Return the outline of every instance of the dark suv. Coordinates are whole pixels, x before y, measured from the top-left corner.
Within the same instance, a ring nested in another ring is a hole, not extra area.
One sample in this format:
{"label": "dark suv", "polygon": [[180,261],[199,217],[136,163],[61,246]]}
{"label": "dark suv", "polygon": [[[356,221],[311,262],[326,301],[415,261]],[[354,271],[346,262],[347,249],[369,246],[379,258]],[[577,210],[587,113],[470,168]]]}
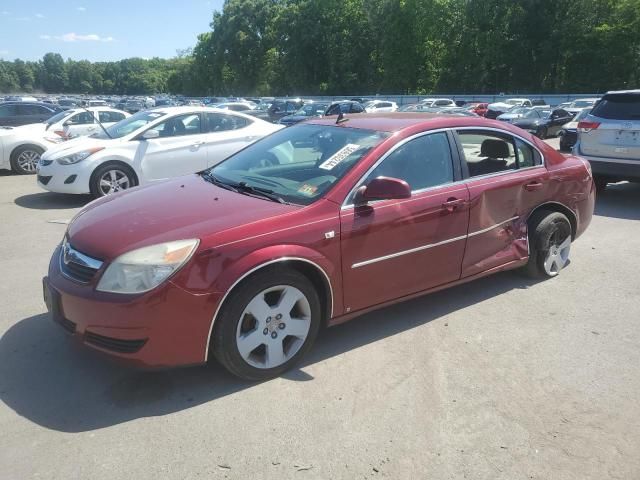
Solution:
{"label": "dark suv", "polygon": [[625,180],[640,181],[640,90],[608,91],[593,108],[578,124],[578,140],[572,151],[590,161],[597,188],[603,190],[608,182]]}
{"label": "dark suv", "polygon": [[275,99],[266,110],[258,109],[245,112],[248,114],[273,123],[277,123],[282,118],[288,115],[292,115],[302,107],[305,103],[302,99]]}
{"label": "dark suv", "polygon": [[51,104],[28,102],[4,102],[0,104],[0,126],[18,126],[35,123],[39,123],[45,121],[58,112],[63,111],[59,107]]}

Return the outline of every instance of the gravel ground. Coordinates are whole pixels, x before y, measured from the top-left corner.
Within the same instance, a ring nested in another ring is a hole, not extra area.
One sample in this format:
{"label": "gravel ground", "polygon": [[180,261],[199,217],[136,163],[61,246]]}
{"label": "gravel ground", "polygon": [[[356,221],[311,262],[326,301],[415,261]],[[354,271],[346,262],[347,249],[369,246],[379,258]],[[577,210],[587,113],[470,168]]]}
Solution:
{"label": "gravel ground", "polygon": [[226,478],[233,479],[265,478],[336,479],[374,478],[489,479],[640,479],[640,296],[638,282],[640,238],[640,185],[614,185],[599,198],[591,227],[572,247],[572,264],[556,279],[535,283],[513,273],[504,273],[370,314],[325,332],[301,368],[275,380],[255,385],[231,378],[218,365],[158,372],[142,372],[128,369],[72,344],[62,329],[47,320],[40,287],[51,252],[64,233],[65,223],[88,199],[41,192],[32,178],[0,174],[0,273],[0,381],[0,479]]}

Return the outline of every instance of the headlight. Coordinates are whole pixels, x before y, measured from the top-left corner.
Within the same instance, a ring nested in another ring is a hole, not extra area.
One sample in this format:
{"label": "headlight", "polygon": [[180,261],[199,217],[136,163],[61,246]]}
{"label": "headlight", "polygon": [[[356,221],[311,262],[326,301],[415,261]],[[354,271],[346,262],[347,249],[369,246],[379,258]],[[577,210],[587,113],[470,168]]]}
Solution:
{"label": "headlight", "polygon": [[108,267],[104,273],[97,287],[98,291],[117,293],[141,293],[151,290],[163,282],[176,272],[189,260],[199,243],[198,239],[189,239],[170,242],[141,248],[124,254],[115,259]]}
{"label": "headlight", "polygon": [[99,151],[104,149],[104,147],[97,147],[85,150],[75,153],[64,156],[57,159],[57,162],[62,165],[67,165],[74,164],[86,159],[93,154]]}

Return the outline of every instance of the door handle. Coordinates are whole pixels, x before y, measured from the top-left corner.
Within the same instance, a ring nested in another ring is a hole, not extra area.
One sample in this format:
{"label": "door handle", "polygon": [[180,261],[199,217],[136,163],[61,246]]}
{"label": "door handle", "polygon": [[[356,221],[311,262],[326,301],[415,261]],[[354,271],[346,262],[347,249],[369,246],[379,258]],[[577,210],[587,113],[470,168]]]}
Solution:
{"label": "door handle", "polygon": [[192,147],[198,148],[206,142],[202,141],[197,141],[192,144]]}
{"label": "door handle", "polygon": [[448,212],[452,212],[459,207],[463,205],[464,205],[465,201],[463,199],[459,199],[452,197],[448,199],[447,200],[447,201],[442,204],[442,208]]}
{"label": "door handle", "polygon": [[523,188],[528,191],[534,191],[539,190],[543,188],[543,184],[541,182],[537,181],[533,181],[524,185]]}

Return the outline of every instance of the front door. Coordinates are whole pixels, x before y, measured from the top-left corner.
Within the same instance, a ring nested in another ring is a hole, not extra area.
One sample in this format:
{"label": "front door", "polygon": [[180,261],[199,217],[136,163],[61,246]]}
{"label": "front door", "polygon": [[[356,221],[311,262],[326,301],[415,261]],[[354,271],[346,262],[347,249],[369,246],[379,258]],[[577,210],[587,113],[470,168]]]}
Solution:
{"label": "front door", "polygon": [[190,113],[171,117],[150,129],[158,132],[159,137],[140,141],[134,162],[138,163],[143,174],[144,181],[152,181],[184,175],[197,172],[207,168],[207,155],[206,140],[207,134],[201,132],[201,117],[199,113]]}
{"label": "front door", "polygon": [[412,197],[408,199],[379,201],[364,205],[343,207],[341,214],[341,238],[344,302],[347,313],[459,279],[466,238],[468,219],[468,191],[466,185],[453,183],[457,177],[448,135],[444,132],[421,135],[403,143],[384,158],[364,179],[359,185],[365,185],[372,179],[382,176],[404,179],[411,187]]}
{"label": "front door", "polygon": [[237,115],[222,113],[205,113],[205,115],[206,146],[208,153],[207,162],[209,167],[214,166],[231,155],[257,139],[258,135],[252,136],[251,133],[250,121],[243,117]]}

